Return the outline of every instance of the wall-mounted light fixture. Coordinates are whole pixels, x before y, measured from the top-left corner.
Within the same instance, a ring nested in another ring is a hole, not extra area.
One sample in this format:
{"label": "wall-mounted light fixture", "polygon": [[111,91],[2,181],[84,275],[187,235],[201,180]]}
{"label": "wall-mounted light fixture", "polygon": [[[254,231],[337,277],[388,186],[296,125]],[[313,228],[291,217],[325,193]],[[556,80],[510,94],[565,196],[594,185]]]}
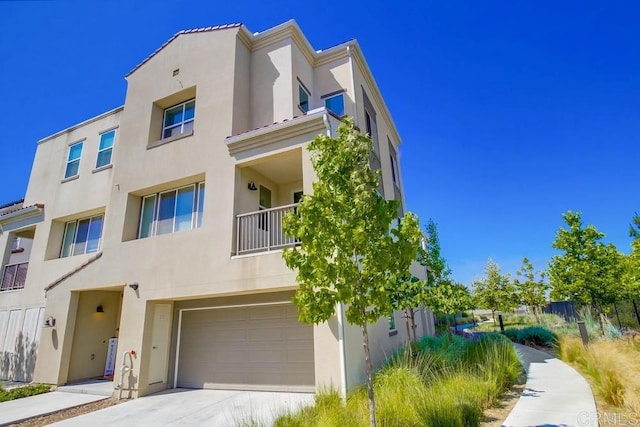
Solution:
{"label": "wall-mounted light fixture", "polygon": [[251,180],[248,184],[248,189],[252,191],[256,191],[257,189],[257,188],[254,182],[252,181]]}
{"label": "wall-mounted light fixture", "polygon": [[47,327],[45,328],[51,327],[55,327],[56,323],[56,319],[53,316],[49,316],[45,321],[43,325],[43,327]]}
{"label": "wall-mounted light fixture", "polygon": [[102,304],[101,304],[96,307],[96,313],[104,313],[104,310]]}
{"label": "wall-mounted light fixture", "polygon": [[131,282],[128,286],[135,291],[137,291],[139,287],[139,284],[136,282],[132,283]]}

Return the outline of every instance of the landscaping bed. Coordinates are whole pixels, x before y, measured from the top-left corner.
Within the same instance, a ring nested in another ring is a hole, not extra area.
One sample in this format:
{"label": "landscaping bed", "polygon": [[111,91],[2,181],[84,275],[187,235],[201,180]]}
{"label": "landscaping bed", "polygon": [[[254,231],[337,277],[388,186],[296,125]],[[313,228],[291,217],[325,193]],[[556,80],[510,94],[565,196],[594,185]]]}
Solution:
{"label": "landscaping bed", "polygon": [[[451,344],[446,337],[425,337],[418,344],[417,355],[412,358],[406,351],[396,354],[374,375],[374,387],[376,395],[376,414],[379,425],[418,426],[430,425],[445,426],[475,426],[485,420],[484,411],[496,405],[504,394],[523,376],[523,371],[512,346],[508,340],[497,334],[488,334],[478,341],[470,341],[456,336]],[[299,426],[359,426],[368,424],[368,404],[366,388],[361,388],[349,394],[346,405],[336,391],[321,391],[316,395],[315,405],[304,408],[296,412],[283,414],[273,424],[280,427]]]}

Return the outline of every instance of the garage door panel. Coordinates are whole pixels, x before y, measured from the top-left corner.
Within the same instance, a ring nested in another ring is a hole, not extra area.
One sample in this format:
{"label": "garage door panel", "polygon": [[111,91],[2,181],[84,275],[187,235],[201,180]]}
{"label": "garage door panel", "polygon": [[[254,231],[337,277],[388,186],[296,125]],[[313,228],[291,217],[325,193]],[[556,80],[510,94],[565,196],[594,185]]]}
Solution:
{"label": "garage door panel", "polygon": [[314,391],[314,373],[313,330],[311,326],[299,323],[296,308],[291,304],[280,305],[183,311],[177,387],[266,390],[291,390]]}

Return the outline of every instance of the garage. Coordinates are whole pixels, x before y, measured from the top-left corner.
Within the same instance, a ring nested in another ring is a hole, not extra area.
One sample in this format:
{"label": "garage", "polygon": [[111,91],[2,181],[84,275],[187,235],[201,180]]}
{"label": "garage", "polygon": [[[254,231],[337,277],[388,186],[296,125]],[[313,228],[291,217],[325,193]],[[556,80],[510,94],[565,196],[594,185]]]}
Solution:
{"label": "garage", "polygon": [[315,391],[313,328],[298,321],[296,307],[290,303],[274,303],[248,306],[214,307],[180,310],[178,344],[178,366],[176,380],[177,387],[190,388],[289,391]]}

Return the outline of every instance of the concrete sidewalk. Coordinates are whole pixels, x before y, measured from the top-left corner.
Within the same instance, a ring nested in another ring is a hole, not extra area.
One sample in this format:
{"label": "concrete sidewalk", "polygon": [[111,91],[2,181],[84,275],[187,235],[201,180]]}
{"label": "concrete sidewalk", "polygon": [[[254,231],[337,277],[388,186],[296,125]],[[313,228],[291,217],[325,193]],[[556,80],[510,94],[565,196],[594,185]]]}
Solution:
{"label": "concrete sidewalk", "polygon": [[150,427],[184,425],[203,426],[270,425],[277,416],[288,411],[294,411],[302,406],[312,404],[314,400],[314,393],[260,392],[243,391],[170,389],[162,392],[146,396],[93,412],[52,424],[54,426],[124,426],[135,425],[141,427]]}
{"label": "concrete sidewalk", "polygon": [[502,426],[509,427],[544,426],[598,426],[596,404],[590,386],[584,378],[570,366],[546,353],[518,344],[514,344],[527,373],[527,381],[522,395]]}
{"label": "concrete sidewalk", "polygon": [[108,398],[104,396],[76,393],[70,393],[58,391],[54,391],[38,395],[22,398],[0,403],[0,426],[14,423],[37,416],[45,415],[62,410]]}

